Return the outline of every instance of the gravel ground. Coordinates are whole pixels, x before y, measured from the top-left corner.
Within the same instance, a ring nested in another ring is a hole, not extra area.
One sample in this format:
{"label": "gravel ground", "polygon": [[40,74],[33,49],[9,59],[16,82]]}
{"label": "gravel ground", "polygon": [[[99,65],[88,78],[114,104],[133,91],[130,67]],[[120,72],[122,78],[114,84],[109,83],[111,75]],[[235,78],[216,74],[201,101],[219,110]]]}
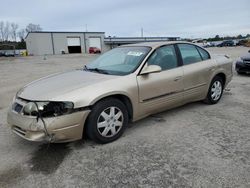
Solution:
{"label": "gravel ground", "polygon": [[[112,143],[104,145],[99,145],[89,141],[80,141],[67,144],[53,144],[49,146],[45,144],[28,142],[11,133],[6,121],[6,115],[8,107],[17,90],[25,84],[35,79],[57,72],[78,68],[97,56],[91,55],[65,55],[61,56],[48,56],[45,61],[43,56],[16,58],[0,58],[0,169],[0,187],[113,187],[236,187],[250,187],[250,125],[249,121],[250,107],[250,76],[240,76],[236,74],[226,89],[220,102],[216,105],[207,105],[199,102],[190,104],[149,117],[130,125],[123,136],[118,140]],[[246,53],[250,48],[234,47],[232,48],[209,48],[211,52],[230,55],[234,59]]]}

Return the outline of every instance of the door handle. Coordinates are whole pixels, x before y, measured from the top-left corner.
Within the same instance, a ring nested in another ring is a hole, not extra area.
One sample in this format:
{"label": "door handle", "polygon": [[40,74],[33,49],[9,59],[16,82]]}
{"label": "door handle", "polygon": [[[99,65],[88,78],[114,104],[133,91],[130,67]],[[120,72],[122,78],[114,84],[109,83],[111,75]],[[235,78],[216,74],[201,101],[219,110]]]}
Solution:
{"label": "door handle", "polygon": [[181,79],[182,77],[183,76],[179,76],[175,78],[174,81],[177,81]]}

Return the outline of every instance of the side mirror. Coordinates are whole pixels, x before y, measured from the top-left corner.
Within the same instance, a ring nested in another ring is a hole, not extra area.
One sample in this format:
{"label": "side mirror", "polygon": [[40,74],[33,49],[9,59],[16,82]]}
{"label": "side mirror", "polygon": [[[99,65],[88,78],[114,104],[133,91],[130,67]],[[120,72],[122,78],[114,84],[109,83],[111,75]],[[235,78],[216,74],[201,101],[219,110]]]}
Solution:
{"label": "side mirror", "polygon": [[147,65],[149,66],[144,66],[144,67],[141,72],[140,74],[143,75],[152,73],[161,72],[162,70],[160,66],[156,65]]}
{"label": "side mirror", "polygon": [[250,49],[248,52],[250,53]]}

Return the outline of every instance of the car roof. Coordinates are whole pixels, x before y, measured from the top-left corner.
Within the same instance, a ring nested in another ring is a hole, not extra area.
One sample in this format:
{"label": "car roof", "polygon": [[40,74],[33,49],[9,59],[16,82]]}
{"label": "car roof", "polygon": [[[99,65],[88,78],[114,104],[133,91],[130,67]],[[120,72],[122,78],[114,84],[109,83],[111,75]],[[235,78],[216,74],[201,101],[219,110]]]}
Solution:
{"label": "car roof", "polygon": [[193,43],[192,43],[184,41],[166,41],[164,42],[143,42],[134,44],[122,45],[123,46],[127,46],[127,47],[131,46],[135,46],[136,48],[136,46],[141,47],[143,46],[148,47],[155,48],[166,45],[173,44],[184,43],[196,45]]}

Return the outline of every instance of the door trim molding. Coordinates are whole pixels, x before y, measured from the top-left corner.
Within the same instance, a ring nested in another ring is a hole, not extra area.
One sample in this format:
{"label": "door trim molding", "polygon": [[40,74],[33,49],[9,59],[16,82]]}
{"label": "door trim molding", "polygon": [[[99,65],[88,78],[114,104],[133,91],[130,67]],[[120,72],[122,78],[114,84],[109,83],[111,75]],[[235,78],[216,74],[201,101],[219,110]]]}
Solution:
{"label": "door trim molding", "polygon": [[207,85],[206,83],[204,83],[197,85],[183,90],[185,91],[183,92],[187,91],[201,87]]}
{"label": "door trim molding", "polygon": [[161,98],[175,94],[188,91],[194,89],[201,87],[206,85],[206,83],[202,83],[204,84],[200,84],[198,85],[184,90],[183,88],[183,90],[175,91],[171,92],[156,96],[142,100],[142,102],[146,102],[160,98]]}
{"label": "door trim molding", "polygon": [[142,100],[142,102],[146,102],[156,99],[165,97],[171,95],[183,92],[183,90],[179,90],[181,91],[175,91],[167,93],[157,96],[149,98]]}

